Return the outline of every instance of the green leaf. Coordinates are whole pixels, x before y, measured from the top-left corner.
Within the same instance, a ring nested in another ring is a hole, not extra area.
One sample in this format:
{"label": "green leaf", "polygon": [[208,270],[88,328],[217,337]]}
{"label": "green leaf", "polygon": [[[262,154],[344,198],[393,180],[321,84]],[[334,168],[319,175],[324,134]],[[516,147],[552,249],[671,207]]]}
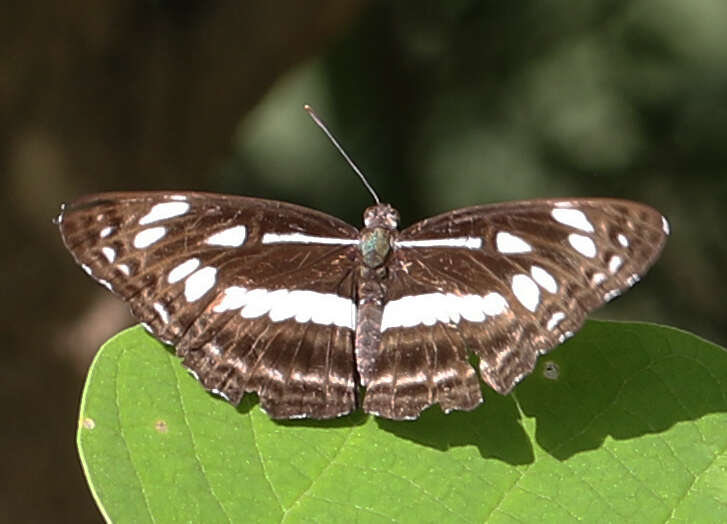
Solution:
{"label": "green leaf", "polygon": [[727,521],[727,351],[682,331],[653,325],[590,321],[578,335],[540,360],[537,369],[506,398],[487,390],[485,404],[473,412],[444,415],[436,406],[415,422],[394,422],[357,413],[334,421],[271,421],[248,396],[238,409],[204,391],[169,350],[138,327],[120,333],[101,348],[90,370],[81,405],[78,445],[89,484],[104,517],[115,522],[298,522],[302,521],[423,522],[608,521],[612,522]]}

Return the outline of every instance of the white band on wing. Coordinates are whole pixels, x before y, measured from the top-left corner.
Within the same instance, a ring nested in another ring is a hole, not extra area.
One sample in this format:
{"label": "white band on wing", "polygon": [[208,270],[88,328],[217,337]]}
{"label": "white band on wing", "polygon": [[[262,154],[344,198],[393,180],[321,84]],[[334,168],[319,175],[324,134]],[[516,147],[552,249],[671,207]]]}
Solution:
{"label": "white band on wing", "polygon": [[384,307],[381,328],[382,332],[390,328],[403,327],[411,327],[421,324],[429,326],[433,325],[437,322],[458,324],[461,319],[473,322],[482,322],[489,316],[495,316],[504,312],[508,307],[506,300],[500,293],[492,292],[484,296],[470,294],[466,295],[456,295],[452,293],[432,293],[406,296],[386,303]]}
{"label": "white band on wing", "polygon": [[463,248],[472,249],[480,249],[482,246],[482,239],[475,237],[454,237],[452,238],[426,239],[424,240],[399,240],[395,241],[395,246],[402,248],[416,248],[439,247]]}
{"label": "white band on wing", "polygon": [[240,310],[240,315],[245,318],[256,318],[267,314],[271,321],[276,322],[292,319],[300,323],[311,322],[322,325],[334,325],[355,330],[356,307],[352,300],[330,293],[323,293],[307,290],[289,290],[285,289],[271,290],[259,288],[250,290],[240,286],[232,286],[225,289],[216,300],[212,309],[218,313],[233,310]]}
{"label": "white band on wing", "polygon": [[332,245],[358,245],[359,239],[314,236],[301,233],[264,233],[262,240],[262,244],[285,243],[319,244]]}

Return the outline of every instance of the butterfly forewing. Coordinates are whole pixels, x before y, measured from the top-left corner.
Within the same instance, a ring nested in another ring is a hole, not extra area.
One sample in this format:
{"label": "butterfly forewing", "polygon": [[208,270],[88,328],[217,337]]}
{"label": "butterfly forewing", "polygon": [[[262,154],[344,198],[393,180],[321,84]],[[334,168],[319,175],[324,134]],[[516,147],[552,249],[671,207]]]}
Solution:
{"label": "butterfly forewing", "polygon": [[[581,326],[587,314],[634,284],[655,261],[665,242],[669,227],[659,212],[647,206],[615,199],[579,199],[571,200],[535,200],[466,208],[427,219],[401,231],[389,263],[388,294],[382,322],[382,354],[378,362],[377,377],[368,386],[365,406],[371,411],[406,418],[415,417],[421,409],[437,401],[445,409],[472,409],[475,379],[462,371],[463,353],[453,359],[453,348],[467,348],[479,357],[479,370],[484,381],[499,393],[507,394],[522,377],[533,369],[537,356],[557,346]],[[410,360],[421,364],[417,370],[402,375],[400,350],[405,349]],[[392,402],[393,398],[409,398],[414,400]]]}
{"label": "butterfly forewing", "polygon": [[223,195],[155,192],[151,193],[109,193],[82,198],[65,207],[58,221],[65,244],[88,273],[129,303],[133,313],[156,336],[173,345],[206,387],[237,403],[246,391],[258,392],[263,406],[276,418],[307,417],[326,418],[350,412],[355,406],[352,336],[354,327],[353,278],[357,230],[334,217],[286,203]]}

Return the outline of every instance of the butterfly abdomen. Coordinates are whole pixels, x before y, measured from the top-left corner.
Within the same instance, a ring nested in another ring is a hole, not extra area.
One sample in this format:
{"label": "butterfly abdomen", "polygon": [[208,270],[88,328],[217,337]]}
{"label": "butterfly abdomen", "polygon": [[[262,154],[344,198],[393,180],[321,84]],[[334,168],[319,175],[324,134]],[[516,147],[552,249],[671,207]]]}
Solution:
{"label": "butterfly abdomen", "polygon": [[385,268],[378,268],[374,269],[364,266],[360,269],[357,290],[357,317],[355,339],[356,366],[361,385],[366,385],[375,371],[375,363],[380,350],[381,338],[381,326],[386,290],[384,286],[382,276],[385,272]]}

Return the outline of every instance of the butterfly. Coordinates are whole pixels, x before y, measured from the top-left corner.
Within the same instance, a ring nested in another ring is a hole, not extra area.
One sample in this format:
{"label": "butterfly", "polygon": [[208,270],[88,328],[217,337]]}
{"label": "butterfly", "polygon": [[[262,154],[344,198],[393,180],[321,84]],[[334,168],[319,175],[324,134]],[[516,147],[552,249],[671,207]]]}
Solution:
{"label": "butterfly", "polygon": [[[66,248],[88,274],[126,302],[134,315],[152,335],[175,347],[184,364],[208,390],[237,405],[247,391],[257,393],[262,408],[275,419],[311,418],[324,419],[346,415],[361,405],[365,412],[391,419],[416,419],[424,409],[437,403],[444,412],[475,409],[482,401],[479,377],[497,393],[506,394],[534,368],[537,357],[559,345],[581,327],[588,313],[632,287],[657,259],[669,233],[669,224],[658,211],[644,204],[624,200],[596,198],[526,200],[464,208],[428,218],[399,231],[399,214],[391,205],[380,202],[372,190],[377,203],[364,211],[362,230],[319,211],[279,201],[199,192],[119,192],[88,195],[63,206],[56,221]],[[477,371],[468,360],[470,353],[477,356]]]}

